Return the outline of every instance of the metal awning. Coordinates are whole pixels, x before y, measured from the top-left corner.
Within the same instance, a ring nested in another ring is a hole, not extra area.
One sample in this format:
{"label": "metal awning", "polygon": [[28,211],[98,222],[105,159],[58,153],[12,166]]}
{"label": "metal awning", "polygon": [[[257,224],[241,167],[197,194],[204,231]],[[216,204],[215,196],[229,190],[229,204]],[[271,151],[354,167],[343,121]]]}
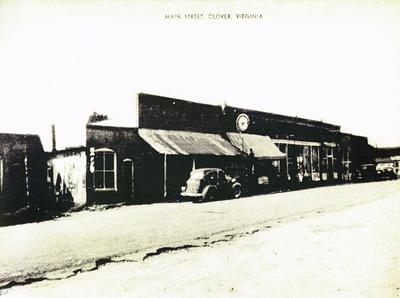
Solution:
{"label": "metal awning", "polygon": [[270,137],[266,136],[256,135],[251,134],[227,133],[228,138],[233,145],[240,150],[248,154],[250,153],[250,148],[252,149],[255,157],[263,159],[282,159],[286,157],[286,154],[282,153],[272,141]]}
{"label": "metal awning", "polygon": [[210,155],[233,156],[238,155],[241,153],[226,140],[217,134],[167,130],[139,129],[139,136],[143,139],[153,148],[158,152],[162,154],[175,155]]}

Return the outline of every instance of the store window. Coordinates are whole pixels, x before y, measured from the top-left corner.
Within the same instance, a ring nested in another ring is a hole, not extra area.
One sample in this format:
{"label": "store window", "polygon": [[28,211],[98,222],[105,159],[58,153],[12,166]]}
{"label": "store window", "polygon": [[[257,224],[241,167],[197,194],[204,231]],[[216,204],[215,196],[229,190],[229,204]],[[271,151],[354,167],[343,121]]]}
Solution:
{"label": "store window", "polygon": [[311,155],[310,146],[304,146],[303,152],[304,158],[304,164],[305,172],[305,176],[310,176],[311,174]]}
{"label": "store window", "polygon": [[319,148],[314,146],[313,148],[312,146],[312,171],[314,172],[318,172],[320,171],[319,160]]}
{"label": "store window", "polygon": [[105,148],[95,150],[94,163],[94,186],[95,190],[102,191],[102,190],[107,191],[117,191],[116,184],[116,154],[113,150]]}
{"label": "store window", "polygon": [[344,151],[342,155],[342,179],[346,181],[350,181],[351,179],[351,167],[350,152],[348,151]]}
{"label": "store window", "polygon": [[338,156],[338,152],[337,148],[333,148],[332,150],[331,148],[331,155],[333,167],[333,177],[334,179],[338,179],[338,173],[340,165],[340,160],[336,157]]}
{"label": "store window", "polygon": [[320,166],[319,155],[320,155],[319,151],[319,147],[313,146],[311,146],[311,162],[312,180],[315,181],[320,181]]}
{"label": "store window", "polygon": [[321,147],[320,150],[320,164],[321,180],[327,180],[328,174],[328,152],[327,148],[323,147]]}

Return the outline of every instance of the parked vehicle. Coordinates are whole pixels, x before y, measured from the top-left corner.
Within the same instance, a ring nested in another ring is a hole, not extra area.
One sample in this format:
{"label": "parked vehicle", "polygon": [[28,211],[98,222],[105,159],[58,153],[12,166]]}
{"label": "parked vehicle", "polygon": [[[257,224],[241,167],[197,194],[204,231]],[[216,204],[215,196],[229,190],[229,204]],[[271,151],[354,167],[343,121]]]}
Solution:
{"label": "parked vehicle", "polygon": [[229,177],[236,180],[234,181],[240,183],[242,192],[241,196],[249,194],[252,192],[252,186],[253,182],[252,180],[253,176],[249,174],[249,170],[245,167],[237,166],[233,166],[225,168],[223,170],[227,177]]}
{"label": "parked vehicle", "polygon": [[359,181],[376,181],[377,179],[377,175],[376,166],[373,164],[363,164],[359,167],[361,168],[357,171],[356,172],[355,179]]}
{"label": "parked vehicle", "polygon": [[383,179],[381,180],[390,179],[396,179],[397,177],[397,176],[394,170],[394,163],[378,163],[376,167],[376,170],[378,179]]}
{"label": "parked vehicle", "polygon": [[222,169],[216,168],[201,168],[191,172],[189,178],[186,183],[186,186],[183,186],[181,196],[185,198],[191,198],[195,202],[211,201],[217,198],[227,198],[231,197],[238,198],[242,195],[242,186],[236,179],[226,175]]}

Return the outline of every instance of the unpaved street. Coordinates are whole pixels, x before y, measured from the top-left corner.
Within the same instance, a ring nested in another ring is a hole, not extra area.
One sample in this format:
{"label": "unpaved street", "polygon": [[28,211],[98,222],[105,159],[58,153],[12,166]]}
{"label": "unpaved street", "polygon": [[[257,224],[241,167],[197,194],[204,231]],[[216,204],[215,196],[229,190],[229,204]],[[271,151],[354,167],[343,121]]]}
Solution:
{"label": "unpaved street", "polygon": [[185,249],[154,256],[143,261],[109,264],[101,267],[96,271],[81,273],[73,277],[56,281],[43,281],[28,286],[16,287],[2,293],[9,297],[180,297],[372,297],[398,297],[400,290],[400,200],[399,195],[393,194],[382,199],[338,211],[310,215],[306,218],[296,221],[276,223],[251,234],[239,234],[228,241],[220,241],[205,247]]}
{"label": "unpaved street", "polygon": [[[400,184],[398,180],[385,182],[336,186],[198,205],[187,203],[124,207],[100,212],[83,212],[56,221],[1,228],[1,274],[3,281],[18,280],[30,283],[26,278],[32,276],[61,279],[57,281],[36,282],[24,287],[12,287],[3,291],[13,295],[23,294],[24,288],[31,291],[29,295],[52,289],[49,293],[68,288],[82,280],[85,286],[77,287],[80,296],[96,287],[100,289],[99,295],[114,296],[110,291],[116,287],[116,295],[125,289],[131,291],[135,297],[142,293],[155,295],[161,291],[173,296],[177,293],[188,296],[190,287],[217,296],[227,292],[245,297],[248,290],[257,293],[266,288],[276,293],[272,297],[293,297],[284,288],[312,291],[306,297],[326,297],[337,284],[339,296],[353,297],[351,283],[341,285],[351,276],[363,284],[365,279],[370,280],[369,293],[376,293],[372,277],[376,277],[378,290],[389,294],[396,290],[394,285],[399,275],[393,265],[398,265],[398,255],[391,253],[395,247],[399,251],[399,202]],[[187,253],[161,254],[168,247],[177,248],[197,245]],[[330,291],[317,296],[325,287]],[[57,269],[68,269],[61,272],[53,272]],[[88,273],[78,273],[86,270],[95,270]],[[121,262],[101,266],[106,263]],[[256,279],[261,274],[262,280]]]}

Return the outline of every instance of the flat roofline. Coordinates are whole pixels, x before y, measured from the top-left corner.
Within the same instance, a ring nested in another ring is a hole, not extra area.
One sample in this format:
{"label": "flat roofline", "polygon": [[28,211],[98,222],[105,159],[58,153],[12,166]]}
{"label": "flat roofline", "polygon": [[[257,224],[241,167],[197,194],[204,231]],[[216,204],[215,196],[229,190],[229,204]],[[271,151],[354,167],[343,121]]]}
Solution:
{"label": "flat roofline", "polygon": [[38,134],[34,134],[18,133],[6,133],[0,132],[0,135],[8,135],[13,136],[28,137],[37,137],[41,138],[40,137]]}
{"label": "flat roofline", "polygon": [[70,147],[63,149],[59,150],[51,151],[46,152],[47,154],[51,156],[55,156],[61,154],[76,152],[79,152],[86,151],[87,147],[85,146],[78,146],[76,147]]}
{"label": "flat roofline", "polygon": [[375,147],[375,149],[380,150],[400,150],[400,146],[395,146],[397,147]]}
{"label": "flat roofline", "polygon": [[129,121],[123,120],[105,119],[107,120],[95,121],[97,122],[88,123],[87,122],[86,127],[108,127],[112,128],[114,127],[119,128],[123,128],[134,129],[139,127],[136,124]]}
{"label": "flat roofline", "polygon": [[[273,113],[245,108],[227,105],[225,106],[233,109],[237,109],[241,110],[245,112],[249,112],[263,114],[271,115],[271,116],[279,118],[284,118],[281,120],[293,121],[293,122],[297,121],[301,121],[310,123],[317,124],[335,129],[340,130],[340,125],[337,125],[316,120],[299,117],[295,116],[291,116]],[[139,94],[138,92],[138,98],[142,95],[148,96],[157,97],[161,99],[166,99],[183,102],[199,105],[202,105],[212,107],[221,107],[221,105],[217,105],[201,103],[193,101],[191,101],[183,99],[175,98],[164,96],[153,94],[140,92]]]}
{"label": "flat roofline", "polygon": [[100,125],[88,124],[87,123],[86,128],[92,128],[99,129],[97,128],[106,129],[111,129],[109,130],[116,129],[132,130],[136,130],[140,128],[136,127],[120,126],[114,125]]}

